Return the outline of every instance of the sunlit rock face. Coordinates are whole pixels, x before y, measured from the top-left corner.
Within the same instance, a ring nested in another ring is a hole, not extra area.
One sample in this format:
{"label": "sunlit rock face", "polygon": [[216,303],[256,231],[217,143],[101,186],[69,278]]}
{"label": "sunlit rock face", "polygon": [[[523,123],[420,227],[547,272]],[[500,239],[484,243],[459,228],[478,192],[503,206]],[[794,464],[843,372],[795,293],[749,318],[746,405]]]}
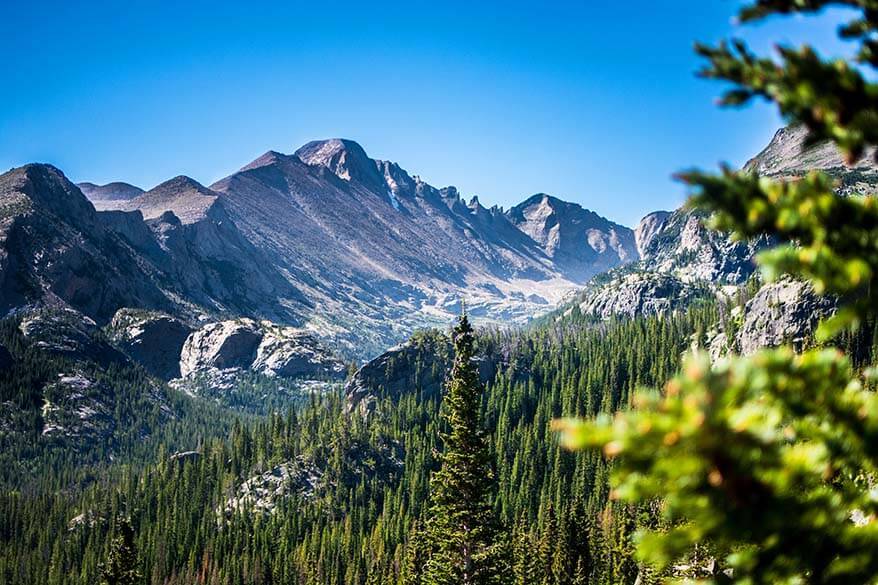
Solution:
{"label": "sunlit rock face", "polygon": [[645,272],[635,272],[627,274],[622,274],[615,278],[592,288],[586,292],[579,305],[581,313],[604,319],[615,317],[630,317],[664,315],[685,307],[698,298],[704,298],[710,295],[704,289],[683,281],[669,274]]}
{"label": "sunlit rock face", "polygon": [[803,126],[788,126],[777,131],[767,147],[745,165],[745,169],[766,177],[779,178],[793,178],[802,176],[813,169],[824,172],[840,180],[839,189],[843,194],[858,193],[873,193],[878,182],[878,170],[874,161],[875,148],[868,148],[860,160],[848,165],[832,142],[824,142],[809,146],[807,142],[807,129]]}
{"label": "sunlit rock face", "polygon": [[809,284],[791,279],[785,278],[779,281],[765,285],[758,292],[745,306],[742,326],[736,337],[737,349],[743,354],[750,354],[762,348],[789,344],[799,348],[810,339],[819,321],[833,312],[836,304],[833,299],[816,295]]}
{"label": "sunlit rock face", "polygon": [[345,365],[339,360],[308,331],[280,326],[266,321],[260,322],[247,318],[207,324],[189,335],[182,347],[179,357],[179,370],[182,377],[189,377],[210,374],[215,370],[250,370],[274,377],[289,377],[319,379],[339,379],[344,377]]}

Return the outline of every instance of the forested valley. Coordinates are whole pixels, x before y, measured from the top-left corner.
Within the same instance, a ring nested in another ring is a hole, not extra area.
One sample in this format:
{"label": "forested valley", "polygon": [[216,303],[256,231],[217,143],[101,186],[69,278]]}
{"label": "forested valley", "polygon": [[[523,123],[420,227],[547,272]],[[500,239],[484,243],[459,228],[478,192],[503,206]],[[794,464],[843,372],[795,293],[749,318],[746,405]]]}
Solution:
{"label": "forested valley", "polygon": [[[447,374],[423,369],[429,352],[449,352],[446,332],[425,331],[416,335],[417,359],[389,364],[387,378],[406,377],[409,390],[398,396],[379,396],[373,410],[353,409],[339,390],[305,398],[267,416],[241,415],[165,389],[169,398],[186,404],[185,414],[165,427],[148,418],[141,423],[194,442],[171,441],[159,432],[148,441],[154,452],[149,465],[134,464],[138,441],[120,441],[134,451],[118,453],[119,464],[86,465],[82,455],[56,447],[27,456],[4,445],[4,453],[33,463],[6,480],[17,488],[2,495],[2,576],[5,583],[96,583],[121,519],[131,519],[140,570],[145,583],[293,583],[312,584],[407,583],[413,549],[429,498],[430,478],[438,463],[441,393],[420,391],[421,378]],[[481,330],[477,336],[477,356],[495,361],[496,373],[487,383],[481,406],[498,481],[493,507],[501,526],[516,583],[614,583],[631,581],[638,572],[629,538],[635,524],[650,521],[651,511],[615,505],[608,499],[607,465],[600,454],[562,450],[550,423],[559,416],[592,416],[628,407],[637,386],[658,386],[676,370],[682,353],[701,340],[719,319],[716,307],[707,302],[678,315],[599,323],[574,311],[522,331]],[[273,473],[284,481],[266,484],[277,494],[249,498],[239,489],[243,481]],[[126,370],[113,374],[113,386],[137,388],[148,382]],[[119,401],[125,420],[145,418],[134,398]],[[5,391],[27,401],[26,382],[7,378]],[[27,363],[28,371],[50,373],[54,364]],[[185,448],[197,452],[180,458],[171,455]],[[203,409],[211,410],[211,425],[204,422]]]}

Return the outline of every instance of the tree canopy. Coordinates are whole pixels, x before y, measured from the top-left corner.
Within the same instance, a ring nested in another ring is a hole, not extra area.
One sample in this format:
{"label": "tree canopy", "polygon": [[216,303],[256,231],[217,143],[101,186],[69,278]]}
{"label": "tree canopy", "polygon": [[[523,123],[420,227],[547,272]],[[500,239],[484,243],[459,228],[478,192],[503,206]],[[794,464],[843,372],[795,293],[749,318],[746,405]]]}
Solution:
{"label": "tree canopy", "polygon": [[[854,366],[851,359],[832,345],[843,331],[858,327],[874,313],[873,285],[878,277],[878,210],[874,194],[841,194],[834,179],[817,171],[792,179],[770,179],[724,167],[719,175],[692,170],[679,175],[693,190],[689,205],[710,213],[713,226],[746,238],[769,234],[782,243],[757,258],[768,281],[787,273],[810,282],[818,293],[837,295],[841,309],[819,327],[818,340],[826,345],[797,354],[786,348],[764,350],[748,357],[731,356],[712,364],[702,352],[688,358],[681,374],[669,381],[661,391],[641,390],[636,396],[634,409],[594,420],[566,419],[557,422],[568,447],[600,449],[613,463],[612,498],[632,504],[658,503],[659,523],[639,528],[636,538],[639,559],[660,575],[678,578],[696,573],[712,582],[769,583],[878,583],[878,499],[874,485],[878,472],[878,405],[874,391],[875,371]],[[878,86],[872,81],[877,63],[878,4],[872,1],[762,0],[742,9],[741,22],[748,23],[776,15],[815,13],[831,5],[853,8],[857,14],[838,33],[860,44],[855,61],[822,59],[812,47],[779,47],[775,56],[757,57],[739,39],[696,49],[708,62],[700,74],[731,84],[721,102],[737,107],[759,97],[774,103],[789,123],[806,125],[810,144],[829,139],[850,162],[875,153],[871,149],[878,141]],[[690,561],[705,548],[720,563],[697,570]]]}

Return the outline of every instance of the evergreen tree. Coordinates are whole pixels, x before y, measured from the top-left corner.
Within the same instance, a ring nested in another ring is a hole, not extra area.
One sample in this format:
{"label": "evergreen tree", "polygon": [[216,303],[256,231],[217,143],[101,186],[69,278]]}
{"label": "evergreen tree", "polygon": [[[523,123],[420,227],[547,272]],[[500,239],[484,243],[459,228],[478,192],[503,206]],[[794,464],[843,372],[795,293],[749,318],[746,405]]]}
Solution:
{"label": "evergreen tree", "polygon": [[474,357],[474,333],[465,312],[453,330],[454,360],[447,392],[443,402],[442,416],[447,428],[442,436],[444,448],[441,458],[441,468],[434,476],[431,488],[431,503],[428,513],[428,532],[431,550],[423,581],[430,585],[477,585],[501,582],[497,543],[498,527],[493,511],[494,472],[486,435],[481,425],[481,402],[483,391]]}
{"label": "evergreen tree", "polygon": [[[878,202],[873,189],[849,192],[832,169],[791,179],[771,179],[747,170],[736,172],[726,168],[718,175],[692,171],[680,177],[693,188],[690,204],[711,215],[712,227],[733,231],[741,239],[770,235],[780,244],[758,256],[764,278],[769,281],[786,274],[808,281],[818,294],[832,294],[840,301],[837,313],[820,325],[815,336],[820,344],[838,343],[838,348],[817,347],[796,353],[793,348],[767,349],[750,356],[729,358],[714,364],[702,353],[688,358],[681,373],[666,384],[663,392],[642,392],[633,410],[593,421],[560,421],[568,446],[597,448],[616,460],[612,481],[614,497],[640,506],[662,498],[660,525],[640,530],[638,555],[660,572],[684,579],[683,571],[721,583],[716,561],[739,583],[878,584],[878,503],[873,492],[878,470],[878,370],[863,368],[868,329],[862,326],[874,320],[878,282]],[[846,7],[851,20],[839,27],[841,38],[859,43],[854,60],[823,60],[812,47],[779,47],[776,55],[761,57],[751,52],[742,40],[697,49],[708,61],[702,75],[731,83],[721,102],[737,107],[759,97],[774,102],[787,121],[808,129],[806,145],[828,140],[850,163],[874,154],[878,139],[878,4],[873,0],[759,0],[741,9],[741,23],[779,15],[812,14],[828,8]]]}
{"label": "evergreen tree", "polygon": [[135,533],[128,519],[123,517],[118,523],[116,536],[111,543],[107,561],[101,568],[101,585],[135,585],[141,582],[141,575],[138,569],[138,556],[136,546],[134,541]]}

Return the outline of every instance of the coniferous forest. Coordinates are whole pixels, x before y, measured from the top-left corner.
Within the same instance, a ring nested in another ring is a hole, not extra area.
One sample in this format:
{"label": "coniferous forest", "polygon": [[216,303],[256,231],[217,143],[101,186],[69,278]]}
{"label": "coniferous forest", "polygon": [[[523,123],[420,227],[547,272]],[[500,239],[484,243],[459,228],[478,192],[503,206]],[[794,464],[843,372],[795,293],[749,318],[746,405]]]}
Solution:
{"label": "coniferous forest", "polygon": [[[420,583],[421,556],[428,547],[430,476],[441,467],[441,394],[419,392],[419,378],[435,373],[420,370],[421,359],[395,365],[412,378],[411,391],[399,397],[383,397],[367,415],[347,409],[341,391],[314,397],[264,417],[238,416],[226,410],[229,431],[204,425],[196,409],[173,423],[176,437],[190,437],[194,443],[169,445],[163,436],[150,437],[151,463],[137,466],[121,455],[117,464],[87,465],[75,454],[51,450],[31,456],[34,468],[9,479],[13,486],[2,497],[2,576],[5,583],[96,583],[125,523],[130,521],[139,570],[145,583]],[[476,353],[498,359],[497,372],[476,399],[485,431],[485,447],[493,478],[490,495],[491,519],[496,522],[496,551],[515,583],[618,583],[638,573],[629,538],[634,523],[648,520],[651,511],[614,506],[608,499],[607,465],[598,454],[565,452],[550,427],[552,419],[571,413],[587,416],[627,407],[636,387],[660,382],[676,370],[681,356],[717,319],[717,310],[709,303],[672,317],[642,319],[596,325],[577,313],[523,332],[479,331],[475,337]],[[275,470],[291,461],[319,478],[312,489],[289,489],[270,509],[252,509],[250,499],[233,508],[228,505],[241,481]],[[429,338],[449,335],[438,330],[420,333],[426,352],[437,346]],[[195,450],[198,456],[173,458],[173,452]],[[24,391],[11,383],[3,389],[13,395]],[[124,447],[140,454],[147,445]],[[122,372],[113,385],[127,384]]]}

